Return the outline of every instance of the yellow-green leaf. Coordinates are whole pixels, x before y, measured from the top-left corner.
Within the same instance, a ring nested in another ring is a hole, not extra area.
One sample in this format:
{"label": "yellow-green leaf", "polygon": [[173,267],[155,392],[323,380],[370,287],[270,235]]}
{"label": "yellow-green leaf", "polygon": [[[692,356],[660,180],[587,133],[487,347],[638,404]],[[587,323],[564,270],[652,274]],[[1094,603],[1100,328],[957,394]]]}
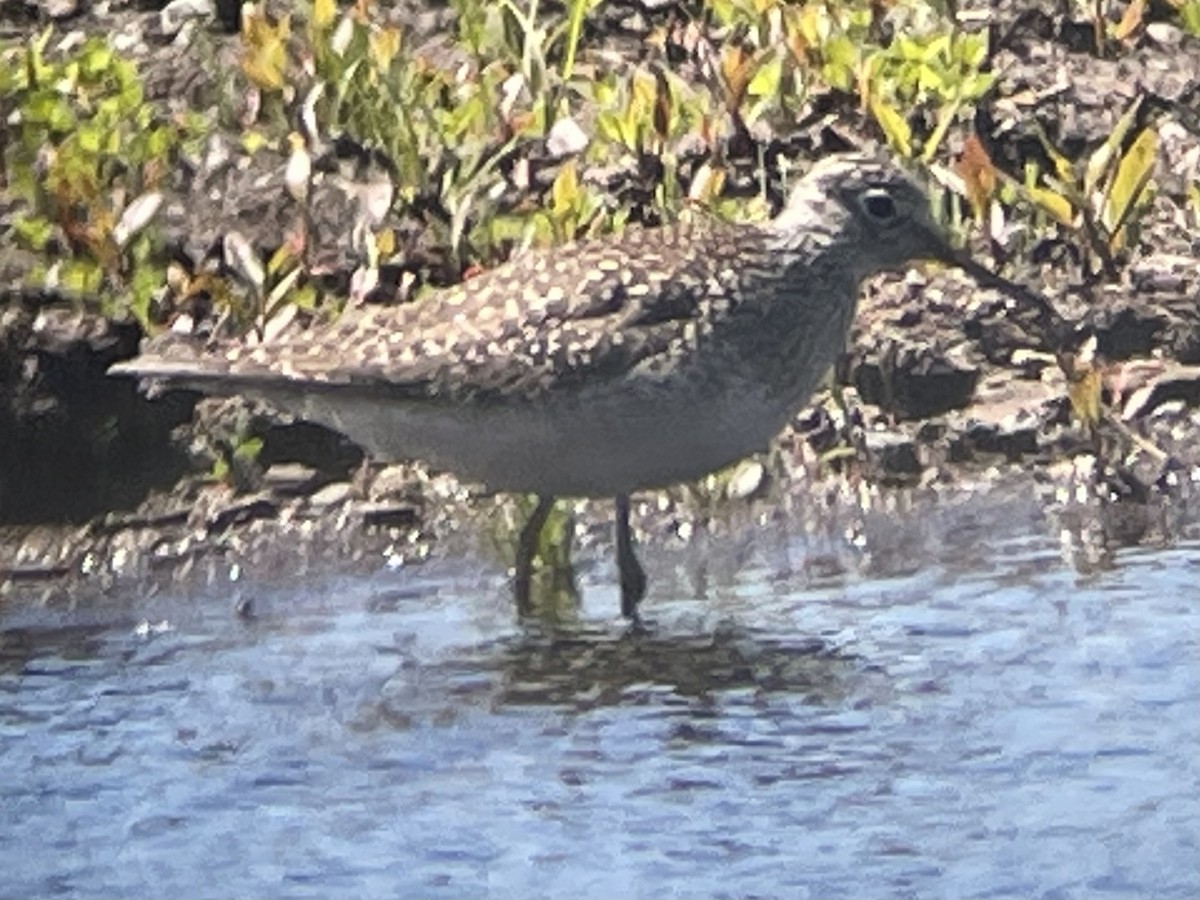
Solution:
{"label": "yellow-green leaf", "polygon": [[871,101],[871,109],[874,116],[884,133],[890,145],[894,147],[904,158],[911,158],[912,154],[911,141],[911,129],[907,121],[894,108],[878,97],[874,97]]}
{"label": "yellow-green leaf", "polygon": [[48,219],[38,216],[21,216],[14,221],[13,230],[14,234],[25,244],[35,250],[40,251],[46,246],[54,233],[54,226]]}
{"label": "yellow-green leaf", "polygon": [[775,54],[759,66],[751,79],[747,88],[747,92],[750,96],[759,97],[772,97],[778,94],[782,73],[782,59],[779,55]]}
{"label": "yellow-green leaf", "polygon": [[337,14],[337,5],[336,0],[314,0],[311,18],[312,26],[319,31],[324,31],[332,24]]}
{"label": "yellow-green leaf", "polygon": [[803,6],[797,22],[799,32],[805,44],[810,47],[823,45],[830,38],[831,26],[828,10],[821,4],[811,3]]}
{"label": "yellow-green leaf", "polygon": [[1049,214],[1060,223],[1068,227],[1074,227],[1075,211],[1069,200],[1060,194],[1048,189],[1033,185],[1027,188],[1030,196],[1036,205]]}
{"label": "yellow-green leaf", "polygon": [[822,47],[825,62],[821,70],[822,77],[832,87],[838,90],[848,92],[854,87],[859,67],[861,55],[861,46],[843,34],[838,34],[831,37]]}
{"label": "yellow-green leaf", "polygon": [[1101,421],[1103,377],[1094,357],[1095,346],[1093,338],[1081,348],[1079,353],[1062,359],[1059,364],[1068,380],[1068,396],[1075,418],[1090,428],[1096,426]]}
{"label": "yellow-green leaf", "polygon": [[256,130],[247,130],[242,132],[240,143],[243,149],[248,155],[253,156],[260,150],[264,148],[269,142],[263,133]]}
{"label": "yellow-green leaf", "polygon": [[1036,132],[1042,146],[1054,165],[1058,178],[1064,182],[1074,184],[1076,179],[1072,162],[1061,153],[1057,149],[1049,139],[1040,125],[1035,123]]}
{"label": "yellow-green leaf", "polygon": [[1130,129],[1134,123],[1141,101],[1139,96],[1129,107],[1121,117],[1112,131],[1101,146],[1089,158],[1085,175],[1084,190],[1085,195],[1089,195],[1103,183]]}
{"label": "yellow-green leaf", "polygon": [[369,40],[370,55],[377,70],[381,72],[387,72],[400,50],[403,36],[398,28],[384,28],[371,34]]}
{"label": "yellow-green leaf", "polygon": [[312,311],[316,309],[318,297],[317,290],[310,282],[293,291],[289,298],[290,302],[300,309],[308,311]]}
{"label": "yellow-green leaf", "polygon": [[266,270],[268,275],[273,277],[277,275],[294,260],[295,256],[290,246],[285,242],[277,248],[268,261]]}
{"label": "yellow-green leaf", "polygon": [[578,202],[579,196],[579,183],[574,159],[567,161],[560,170],[554,182],[552,189],[552,210],[556,216],[562,216],[574,210]]}
{"label": "yellow-green leaf", "polygon": [[1181,22],[1185,30],[1194,36],[1200,36],[1200,0],[1172,0],[1173,4],[1177,7]]}
{"label": "yellow-green leaf", "polygon": [[384,228],[375,234],[374,244],[379,257],[386,259],[391,257],[396,251],[396,241],[395,232],[390,228]]}
{"label": "yellow-green leaf", "polygon": [[1141,197],[1152,175],[1157,151],[1157,132],[1151,127],[1147,127],[1138,136],[1118,164],[1117,171],[1106,199],[1103,220],[1111,235],[1115,238],[1127,220],[1133,208]]}
{"label": "yellow-green leaf", "polygon": [[263,13],[256,13],[243,16],[242,27],[243,56],[241,62],[241,67],[248,78],[264,90],[281,90],[286,83],[287,53],[286,45],[290,35],[290,18],[284,15],[277,24],[272,24]]}
{"label": "yellow-green leaf", "polygon": [[59,271],[59,282],[66,293],[78,296],[95,296],[99,291],[104,281],[104,272],[100,265],[88,259],[67,260]]}
{"label": "yellow-green leaf", "polygon": [[249,462],[257,459],[264,445],[264,439],[257,437],[252,437],[239,442],[233,449],[232,455],[234,459]]}

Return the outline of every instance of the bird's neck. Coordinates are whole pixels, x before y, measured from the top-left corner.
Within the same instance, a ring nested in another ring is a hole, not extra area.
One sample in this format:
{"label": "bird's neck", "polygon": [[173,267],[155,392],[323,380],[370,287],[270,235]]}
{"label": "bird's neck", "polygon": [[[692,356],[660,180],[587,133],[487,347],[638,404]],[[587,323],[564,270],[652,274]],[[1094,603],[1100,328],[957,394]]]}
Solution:
{"label": "bird's neck", "polygon": [[[749,364],[762,369],[762,383],[773,385],[784,403],[802,403],[843,350],[852,323],[863,280],[872,273],[848,253],[845,237],[813,228],[802,231],[767,231],[769,255],[777,269],[772,277],[777,283],[773,289],[760,291],[748,285],[745,295],[768,298],[734,318],[740,321],[733,327],[749,329],[758,348],[749,357]],[[764,277],[745,270],[743,278]]]}

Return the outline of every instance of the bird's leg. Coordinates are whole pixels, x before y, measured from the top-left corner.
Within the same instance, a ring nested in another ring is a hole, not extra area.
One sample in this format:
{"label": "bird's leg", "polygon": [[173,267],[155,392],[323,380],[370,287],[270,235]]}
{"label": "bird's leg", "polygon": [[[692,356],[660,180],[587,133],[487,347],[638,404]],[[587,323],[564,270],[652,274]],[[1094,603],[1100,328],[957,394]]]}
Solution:
{"label": "bird's leg", "polygon": [[530,615],[533,610],[531,598],[531,585],[533,565],[533,559],[538,550],[540,534],[554,505],[554,497],[547,495],[538,495],[536,506],[523,526],[518,539],[513,586],[515,599],[519,615],[523,617]]}
{"label": "bird's leg", "polygon": [[622,494],[615,497],[616,515],[616,546],[621,592],[621,606],[622,614],[635,623],[639,621],[638,606],[645,594],[647,581],[645,573],[636,556],[629,521],[629,495]]}

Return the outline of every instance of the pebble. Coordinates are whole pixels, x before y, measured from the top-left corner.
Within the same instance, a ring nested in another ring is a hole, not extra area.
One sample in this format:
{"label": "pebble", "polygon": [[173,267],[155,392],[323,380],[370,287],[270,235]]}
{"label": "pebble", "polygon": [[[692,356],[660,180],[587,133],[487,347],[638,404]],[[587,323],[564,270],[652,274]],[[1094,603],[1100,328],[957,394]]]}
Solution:
{"label": "pebble", "polygon": [[340,504],[349,498],[353,491],[353,486],[348,482],[334,482],[320,489],[309,498],[310,506],[316,508],[328,508]]}
{"label": "pebble", "polygon": [[744,500],[750,498],[759,492],[764,487],[766,480],[766,470],[761,463],[753,459],[747,459],[738,464],[731,476],[726,486],[726,496],[732,500]]}
{"label": "pebble", "polygon": [[551,156],[556,157],[570,156],[582,152],[587,146],[589,142],[589,137],[573,118],[566,117],[558,119],[551,128],[546,140],[547,149]]}

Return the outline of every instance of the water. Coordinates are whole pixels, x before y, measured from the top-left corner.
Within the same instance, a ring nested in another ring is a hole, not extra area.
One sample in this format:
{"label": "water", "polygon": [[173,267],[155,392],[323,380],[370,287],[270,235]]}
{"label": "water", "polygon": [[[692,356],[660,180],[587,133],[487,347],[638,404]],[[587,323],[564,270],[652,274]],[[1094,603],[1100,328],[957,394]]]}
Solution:
{"label": "water", "polygon": [[[248,897],[1196,897],[1200,892],[1200,543],[1121,551],[1115,567],[1083,575],[1064,563],[1056,530],[1044,519],[1001,517],[971,529],[952,524],[912,553],[913,528],[899,523],[894,550],[863,566],[826,565],[823,546],[793,534],[707,580],[651,558],[653,634],[628,637],[609,615],[618,606],[610,572],[597,569],[578,626],[553,637],[515,627],[502,580],[488,564],[472,562],[298,585],[210,588],[198,595],[108,598],[68,613],[0,606],[0,896]],[[257,616],[249,621],[232,614],[234,601],[252,596]]]}

